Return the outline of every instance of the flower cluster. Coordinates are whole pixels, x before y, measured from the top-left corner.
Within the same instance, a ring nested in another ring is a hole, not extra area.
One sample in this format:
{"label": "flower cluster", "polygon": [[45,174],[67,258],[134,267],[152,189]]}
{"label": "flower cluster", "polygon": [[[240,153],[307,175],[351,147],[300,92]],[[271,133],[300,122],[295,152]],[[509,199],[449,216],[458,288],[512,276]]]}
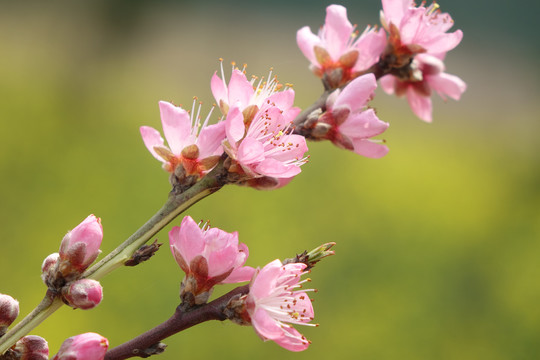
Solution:
{"label": "flower cluster", "polygon": [[428,122],[432,121],[432,110],[431,95],[434,90],[445,100],[447,96],[458,101],[467,85],[456,76],[445,73],[443,61],[447,53],[459,44],[463,35],[460,30],[448,33],[454,22],[449,14],[440,12],[436,3],[426,7],[422,4],[416,7],[413,0],[382,0],[382,9],[380,17],[382,26],[379,30],[367,28],[359,37],[347,17],[346,9],[339,5],[330,5],[327,9],[326,20],[318,35],[314,35],[306,26],[297,31],[297,42],[300,49],[310,62],[311,69],[321,78],[327,89],[334,89],[345,86],[353,79],[365,73],[372,72],[380,79],[384,91],[390,94],[406,95],[411,109],[421,119]]}
{"label": "flower cluster", "polygon": [[102,288],[99,282],[89,279],[79,279],[82,274],[96,259],[100,252],[99,248],[103,238],[103,229],[101,224],[101,220],[93,215],[89,215],[86,219],[65,235],[61,243],[59,253],[54,253],[50,255],[43,261],[41,278],[48,287],[56,292],[61,293],[63,301],[74,308],[89,309],[98,305],[101,301],[103,296],[102,292]]}
{"label": "flower cluster", "polygon": [[383,10],[381,14],[381,22],[383,26],[389,33],[387,46],[381,60],[390,73],[381,78],[381,85],[388,94],[406,95],[410,106],[414,113],[421,119],[428,122],[432,122],[432,110],[431,95],[433,90],[439,94],[444,100],[446,96],[459,100],[467,85],[458,77],[444,73],[445,67],[443,63],[446,53],[456,47],[460,42],[463,36],[461,29],[451,33],[446,32],[453,26],[453,20],[449,14],[440,12],[436,3],[427,7],[421,6],[415,7],[412,0],[382,0]]}

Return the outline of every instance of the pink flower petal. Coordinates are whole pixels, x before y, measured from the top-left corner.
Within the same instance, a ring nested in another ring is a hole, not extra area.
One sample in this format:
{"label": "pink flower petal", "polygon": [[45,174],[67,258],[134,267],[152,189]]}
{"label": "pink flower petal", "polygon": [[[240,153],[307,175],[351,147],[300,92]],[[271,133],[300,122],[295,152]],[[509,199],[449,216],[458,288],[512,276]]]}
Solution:
{"label": "pink flower petal", "polygon": [[410,5],[411,7],[412,0],[382,0],[382,6],[385,17],[388,23],[393,23],[397,26],[399,26],[402,18]]}
{"label": "pink flower petal", "polygon": [[334,103],[334,108],[338,108],[342,106],[348,107],[353,112],[357,111],[365,106],[368,101],[370,100],[377,85],[375,77],[373,74],[367,74],[356,78],[352,81],[343,89]]}
{"label": "pink flower petal", "polygon": [[246,137],[241,143],[238,148],[238,152],[237,156],[240,163],[244,165],[248,165],[262,161],[264,158],[264,148],[263,144],[255,139],[250,137]]}
{"label": "pink flower petal", "polygon": [[236,143],[244,137],[245,133],[245,126],[243,116],[241,111],[238,106],[234,106],[234,107],[230,109],[227,115],[225,123],[226,123],[226,132],[227,138],[230,144],[234,148],[236,148]]}
{"label": "pink flower petal", "polygon": [[352,70],[356,72],[366,70],[377,62],[386,45],[386,35],[383,29],[380,29],[376,31],[372,30],[362,35],[354,45],[357,50],[359,55],[356,63]]}
{"label": "pink flower petal", "polygon": [[287,165],[282,162],[272,158],[267,158],[260,162],[256,167],[256,171],[261,174],[266,176],[280,178],[289,178],[298,175],[301,171],[300,167],[295,165]]}
{"label": "pink flower petal", "polygon": [[225,122],[221,121],[219,123],[207,126],[203,128],[200,132],[197,142],[200,151],[199,156],[200,159],[203,159],[209,156],[216,155],[216,150],[218,150],[221,146],[222,141],[226,139]]}
{"label": "pink flower petal", "polygon": [[186,142],[189,138],[191,134],[191,120],[189,114],[183,109],[167,102],[160,101],[159,104],[163,129],[165,137],[172,152],[176,155],[180,155],[183,148],[187,145]]}
{"label": "pink flower petal", "polygon": [[431,40],[424,45],[429,51],[431,53],[442,53],[447,52],[455,48],[461,41],[463,37],[463,34],[461,30],[457,30],[452,33],[444,33],[440,36]]}
{"label": "pink flower petal", "polygon": [[415,115],[421,119],[427,122],[432,122],[432,103],[430,97],[423,96],[419,94],[414,90],[412,86],[407,87],[407,99],[410,106]]}
{"label": "pink flower petal", "polygon": [[276,146],[272,152],[268,151],[267,152],[266,156],[282,162],[286,162],[295,159],[302,159],[304,155],[308,150],[307,143],[305,137],[298,135],[293,134],[287,136],[283,139],[283,143],[287,144],[287,146]]}
{"label": "pink flower petal", "polygon": [[220,283],[237,283],[241,282],[250,281],[252,278],[256,270],[253,268],[249,266],[242,266],[244,267],[235,268],[231,274],[223,281]]}
{"label": "pink flower petal", "polygon": [[254,92],[252,84],[247,80],[245,74],[241,71],[235,68],[232,73],[231,78],[228,85],[228,104],[234,104],[238,102],[240,103],[242,108],[246,107],[249,103],[250,99]]}
{"label": "pink flower petal", "polygon": [[308,349],[309,343],[295,328],[291,327],[284,327],[282,330],[288,334],[283,333],[279,338],[273,339],[276,343],[287,350],[297,352],[302,351]]}
{"label": "pink flower petal", "polygon": [[339,132],[352,139],[357,138],[369,138],[381,134],[388,128],[389,124],[380,120],[376,115],[374,109],[368,109],[360,113],[351,114],[343,124],[339,128]]}
{"label": "pink flower petal", "polygon": [[176,247],[188,265],[196,256],[198,256],[204,251],[204,243],[202,231],[197,224],[189,215],[183,218],[180,227],[173,227],[169,234],[170,243]]}
{"label": "pink flower petal", "polygon": [[367,139],[353,139],[354,152],[360,155],[371,158],[380,158],[384,156],[388,153],[389,149],[384,145],[377,143],[371,141]]}
{"label": "pink flower petal", "polygon": [[278,108],[283,111],[289,109],[293,107],[295,94],[293,89],[289,89],[277,92],[268,97],[267,101]]}
{"label": "pink flower petal", "polygon": [[319,37],[312,33],[308,26],[306,26],[297,31],[297,42],[298,46],[304,55],[313,65],[317,66],[318,62],[314,53],[314,46],[318,45],[322,42]]}
{"label": "pink flower petal", "polygon": [[255,312],[251,317],[251,321],[253,326],[256,331],[263,339],[268,340],[272,340],[280,338],[283,334],[282,328],[279,325],[265,310],[259,308]]}
{"label": "pink flower petal", "polygon": [[274,285],[283,265],[280,261],[276,259],[270,263],[265,266],[260,270],[256,276],[257,281],[253,281],[250,286],[250,293],[256,298],[263,298],[267,296],[272,289],[273,285]]}
{"label": "pink flower petal", "polygon": [[381,87],[386,93],[390,95],[394,94],[396,82],[396,78],[392,75],[385,75],[379,79],[379,84],[380,82]]}
{"label": "pink flower petal", "polygon": [[211,79],[211,90],[214,97],[219,107],[220,100],[222,100],[226,103],[228,103],[227,88],[227,87],[223,78],[222,80],[217,74],[217,72],[215,72]]}
{"label": "pink flower petal", "polygon": [[466,89],[466,84],[458,77],[450,74],[444,73],[439,74],[428,78],[428,81],[431,87],[444,99],[448,96],[455,100],[459,100],[462,94]]}
{"label": "pink flower petal", "polygon": [[153,128],[145,126],[140,127],[140,132],[144,143],[147,148],[155,158],[162,162],[165,162],[163,158],[162,158],[155,152],[154,147],[156,146],[160,147],[164,147],[164,141],[159,132]]}
{"label": "pink flower petal", "polygon": [[340,5],[331,5],[326,8],[325,30],[326,48],[333,60],[335,61],[339,60],[340,56],[343,55],[348,46],[354,28],[347,18],[347,12],[346,8]]}

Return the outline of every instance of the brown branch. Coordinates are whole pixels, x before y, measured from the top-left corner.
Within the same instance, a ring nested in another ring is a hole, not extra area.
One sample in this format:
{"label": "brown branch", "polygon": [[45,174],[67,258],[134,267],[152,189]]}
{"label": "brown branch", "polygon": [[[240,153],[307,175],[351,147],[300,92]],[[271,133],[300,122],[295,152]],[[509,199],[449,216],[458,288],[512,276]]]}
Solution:
{"label": "brown branch", "polygon": [[159,345],[160,341],[188,328],[203,322],[211,320],[225,321],[227,317],[223,312],[230,300],[236,296],[241,295],[246,295],[249,291],[249,285],[245,285],[234,289],[230,292],[211,302],[191,309],[188,311],[183,311],[179,305],[174,314],[167,320],[161,324],[129,341],[110,350],[106,353],[105,360],[119,360],[134,357],[145,357],[162,352],[164,347]]}

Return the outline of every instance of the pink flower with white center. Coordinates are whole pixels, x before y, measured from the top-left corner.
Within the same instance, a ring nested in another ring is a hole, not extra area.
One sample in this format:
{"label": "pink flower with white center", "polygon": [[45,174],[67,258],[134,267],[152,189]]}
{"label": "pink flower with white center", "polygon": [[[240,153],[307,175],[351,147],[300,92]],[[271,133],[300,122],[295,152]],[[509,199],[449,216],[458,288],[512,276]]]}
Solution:
{"label": "pink flower with white center", "polygon": [[306,26],[297,31],[297,43],[301,51],[311,63],[310,68],[317,76],[325,79],[331,88],[337,88],[347,83],[361,72],[366,70],[376,63],[385,47],[386,39],[384,31],[368,27],[359,36],[354,26],[348,21],[346,8],[340,5],[329,5],[326,10],[325,24],[316,35]]}
{"label": "pink flower with white center", "polygon": [[81,272],[85,270],[89,265],[95,261],[100,252],[99,248],[103,238],[103,229],[101,224],[101,220],[93,215],[89,215],[83,222],[65,235],[61,243],[59,253],[60,263],[58,264],[60,272],[65,275],[73,271]]}
{"label": "pink flower with white center", "polygon": [[277,106],[267,106],[256,113],[250,124],[247,126],[239,106],[233,106],[228,113],[225,121],[227,140],[224,144],[224,150],[239,167],[229,169],[230,172],[237,172],[251,179],[266,177],[275,179],[276,187],[287,183],[286,179],[290,179],[300,173],[300,166],[308,161],[303,156],[308,149],[304,136],[292,134],[292,123]]}
{"label": "pink flower with white center", "polygon": [[325,131],[321,132],[321,138],[330,139],[336,146],[353,151],[361,155],[372,158],[379,158],[383,156],[388,152],[388,148],[384,145],[369,139],[382,133],[388,128],[389,124],[378,119],[374,110],[370,108],[366,108],[367,103],[371,100],[374,95],[374,91],[377,85],[374,74],[366,74],[353,80],[342,90],[335,90],[328,98],[326,102],[326,112],[321,115],[319,122],[316,126],[323,127],[319,124],[324,124]]}
{"label": "pink flower with white center", "polygon": [[182,165],[186,175],[193,175],[202,176],[216,165],[222,152],[221,142],[225,137],[224,122],[211,125],[207,125],[213,108],[201,125],[200,108],[195,112],[196,98],[190,115],[187,111],[168,102],[160,101],[159,104],[163,131],[169,147],[165,146],[164,141],[159,132],[152,127],[144,126],[140,128],[141,135],[146,146],[152,155],[163,163],[163,168],[172,174],[178,166]]}
{"label": "pink flower with white center", "polygon": [[71,307],[85,310],[94,308],[103,300],[103,291],[102,287],[98,281],[90,279],[81,279],[71,283],[63,288],[62,291],[63,300]]}
{"label": "pink flower with white center", "polygon": [[256,333],[264,340],[271,340],[286,349],[293,351],[304,351],[311,343],[290,324],[316,326],[318,325],[308,323],[315,317],[311,301],[305,292],[312,290],[297,291],[309,279],[303,280],[299,279],[305,272],[306,265],[302,263],[293,263],[284,265],[278,260],[274,260],[256,273],[250,284],[250,289],[246,301],[247,310]]}
{"label": "pink flower with white center", "polygon": [[104,337],[96,333],[89,332],[71,337],[65,340],[62,344],[58,352],[52,360],[103,360],[107,351],[109,344],[108,340]]}
{"label": "pink flower with white center", "polygon": [[247,246],[238,242],[238,232],[229,233],[217,228],[211,228],[206,224],[200,227],[191,217],[187,216],[183,219],[180,227],[173,227],[169,233],[170,247],[175,260],[186,274],[186,278],[183,282],[183,292],[189,292],[195,296],[197,301],[197,295],[201,295],[200,301],[205,302],[209,296],[214,285],[218,284],[244,282],[250,280],[255,270],[251,267],[244,265],[249,254]]}
{"label": "pink flower with white center", "polygon": [[453,26],[453,21],[450,15],[446,13],[441,13],[438,9],[439,6],[435,3],[426,8],[423,5],[416,7],[413,0],[382,0],[381,22],[390,34],[389,39],[389,45],[393,46],[395,55],[400,56],[404,56],[411,55],[418,53],[438,54],[445,53],[458,45],[463,36],[461,30],[457,30],[452,33],[446,33]]}
{"label": "pink flower with white center", "polygon": [[215,72],[211,80],[211,89],[214,97],[224,115],[228,114],[230,107],[234,105],[238,107],[244,116],[244,121],[249,124],[257,112],[271,105],[277,107],[282,111],[285,118],[291,121],[299,114],[300,109],[293,106],[294,100],[294,92],[287,83],[285,88],[277,81],[277,77],[273,76],[271,70],[266,81],[263,76],[257,83],[257,77],[252,77],[251,81],[247,80],[244,70],[240,70],[233,65],[232,73],[228,83],[225,80],[225,76],[223,68],[223,64],[221,61],[221,78]]}
{"label": "pink flower with white center", "polygon": [[386,75],[380,79],[381,87],[389,94],[395,94],[399,96],[406,95],[409,104],[416,116],[427,122],[432,122],[432,106],[431,95],[433,91],[437,92],[441,98],[445,99],[449,97],[455,100],[459,100],[462,94],[466,89],[466,85],[459,77],[445,73],[445,68],[441,58],[424,54],[420,54],[416,56],[411,64],[412,71],[410,79],[401,79],[392,75]]}

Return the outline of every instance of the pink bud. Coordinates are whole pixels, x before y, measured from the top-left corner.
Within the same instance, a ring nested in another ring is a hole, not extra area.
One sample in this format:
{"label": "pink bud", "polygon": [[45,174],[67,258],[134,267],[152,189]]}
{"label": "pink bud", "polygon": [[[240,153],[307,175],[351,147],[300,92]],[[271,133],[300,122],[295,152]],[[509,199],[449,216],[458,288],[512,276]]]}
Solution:
{"label": "pink bud", "polygon": [[[103,230],[99,219],[93,215],[89,215],[82,223],[66,234],[61,243],[59,254],[61,260],[69,262],[71,266],[80,272],[84,271],[97,257],[100,252],[99,248],[101,244],[103,236]],[[65,272],[62,268],[61,272]]]}
{"label": "pink bud", "polygon": [[91,279],[82,279],[74,282],[62,289],[63,298],[67,304],[74,308],[78,308],[84,310],[93,308],[99,304],[103,297],[103,291],[99,282]]}
{"label": "pink bud", "polygon": [[108,340],[104,337],[96,333],[86,333],[71,337],[65,340],[61,346],[59,351],[52,360],[70,360],[74,359],[79,360],[103,360],[109,345]]}
{"label": "pink bud", "polygon": [[16,319],[19,313],[19,304],[17,300],[8,295],[0,294],[0,336],[5,333],[5,331],[10,324]]}
{"label": "pink bud", "polygon": [[33,335],[29,335],[20,339],[11,350],[16,353],[16,358],[19,360],[48,360],[49,351],[48,344],[46,340],[38,336]]}

